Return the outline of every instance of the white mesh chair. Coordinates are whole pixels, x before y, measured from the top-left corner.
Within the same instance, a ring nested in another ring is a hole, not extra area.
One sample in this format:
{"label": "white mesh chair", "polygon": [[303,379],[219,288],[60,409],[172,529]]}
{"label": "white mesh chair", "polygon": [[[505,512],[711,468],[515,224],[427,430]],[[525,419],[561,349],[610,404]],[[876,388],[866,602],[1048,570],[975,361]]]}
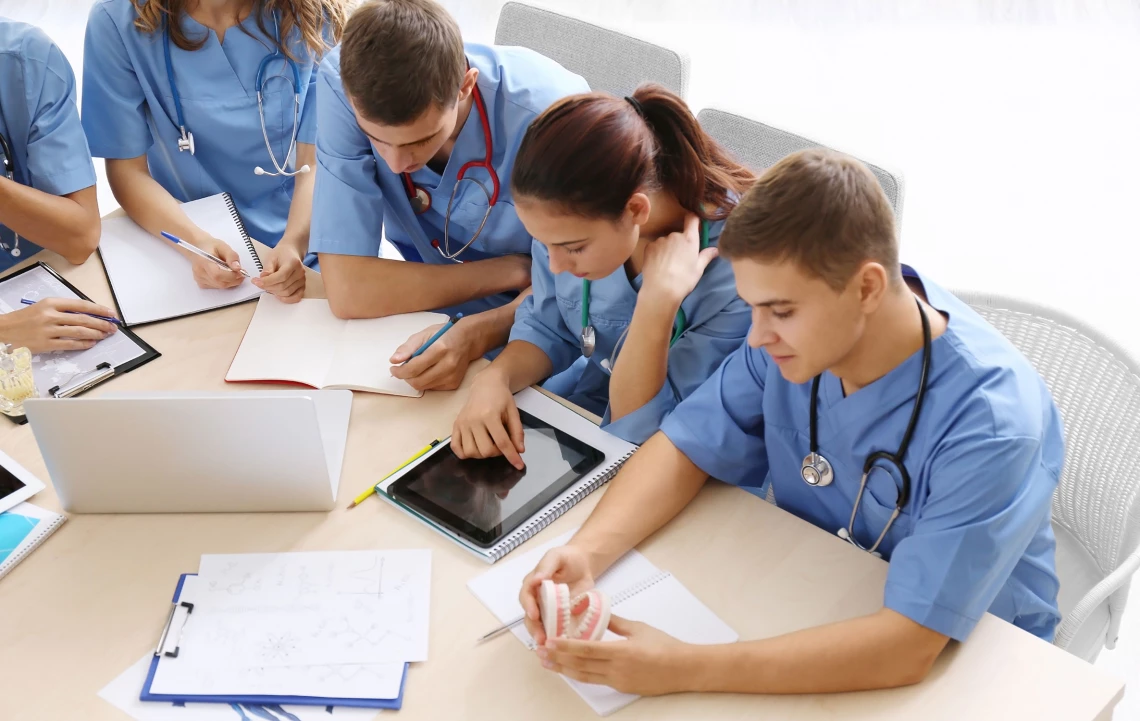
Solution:
{"label": "white mesh chair", "polygon": [[629,95],[641,84],[651,82],[665,86],[682,97],[686,96],[689,84],[690,62],[687,56],[677,52],[616,31],[521,2],[508,2],[501,8],[495,35],[495,44],[526,47],[547,56],[585,79],[591,88],[621,96]]}
{"label": "white mesh chair", "polygon": [[[758,172],[765,170],[789,154],[805,149],[826,146],[803,137],[732,113],[710,108],[699,111],[698,120],[706,132],[737,157],[740,162]],[[869,163],[865,163],[877,177],[895,212],[897,226],[901,224],[904,190],[904,182],[901,176]]]}
{"label": "white mesh chair", "polygon": [[1032,362],[1047,384],[1063,416],[1065,428],[1066,462],[1052,505],[1052,519],[1057,542],[1056,561],[1060,584],[1059,605],[1063,617],[1054,643],[1091,663],[1103,647],[1114,648],[1127,599],[1130,579],[1140,566],[1140,363],[1115,342],[1068,314],[1021,300],[973,292],[957,292],[959,296],[1001,332]]}

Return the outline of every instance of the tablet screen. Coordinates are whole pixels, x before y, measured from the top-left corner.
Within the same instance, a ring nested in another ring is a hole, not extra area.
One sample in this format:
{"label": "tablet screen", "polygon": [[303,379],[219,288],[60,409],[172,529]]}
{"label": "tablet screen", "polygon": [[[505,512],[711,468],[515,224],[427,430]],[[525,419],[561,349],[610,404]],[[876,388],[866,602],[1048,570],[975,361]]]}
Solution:
{"label": "tablet screen", "polygon": [[448,443],[388,487],[389,496],[419,514],[453,531],[481,547],[492,546],[553,500],[604,460],[604,453],[520,410],[524,433],[524,471],[517,470],[501,456],[488,459],[457,459]]}
{"label": "tablet screen", "polygon": [[24,488],[26,484],[18,478],[7,469],[0,465],[0,499],[1,499]]}

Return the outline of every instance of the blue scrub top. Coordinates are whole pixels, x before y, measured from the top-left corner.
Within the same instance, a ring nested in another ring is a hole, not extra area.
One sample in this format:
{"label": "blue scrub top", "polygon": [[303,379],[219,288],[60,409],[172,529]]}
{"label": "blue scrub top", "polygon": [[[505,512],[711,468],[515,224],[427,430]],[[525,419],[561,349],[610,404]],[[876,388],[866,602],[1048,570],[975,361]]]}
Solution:
{"label": "blue scrub top", "polygon": [[[605,278],[591,282],[590,321],[595,330],[595,351],[588,360],[581,353],[583,281],[568,272],[551,274],[547,248],[535,240],[532,249],[532,295],[523,300],[517,311],[509,340],[523,340],[538,346],[552,361],[555,375],[575,365],[580,372],[553,378],[559,383],[546,388],[603,417],[603,426],[611,433],[633,443],[641,443],[659,429],[664,418],[710,376],[747,335],[750,324],[750,308],[737,296],[731,264],[719,258],[712,260],[696,287],[682,303],[687,321],[685,332],[669,350],[667,378],[659,393],[645,405],[615,422],[610,422],[609,403],[610,370],[601,364],[618,361],[614,346],[630,324],[643,278],[639,275],[631,281],[622,266]],[[709,243],[715,247],[725,222],[709,222]]]}
{"label": "blue scrub top", "polygon": [[[392,172],[357,123],[340,78],[339,47],[322,61],[317,92],[318,114],[321,131],[317,143],[317,169],[310,240],[310,252],[378,257],[382,230],[407,260],[451,264],[431,245],[432,239],[443,243],[444,216],[460,167],[472,160],[482,160],[487,152],[481,118],[474,105],[458,137],[442,176],[426,166],[412,174],[413,181],[431,194],[431,208],[420,216],[412,211],[401,175]],[[529,124],[557,99],[590,90],[584,80],[547,58],[523,47],[498,47],[467,43],[464,48],[471,67],[479,70],[477,85],[485,101],[492,137],[492,164],[500,180],[500,194],[477,241],[457,257],[469,261],[530,252],[531,238],[517,217],[509,183],[518,147]],[[461,183],[453,207],[449,231],[452,254],[470,240],[487,211],[487,197],[474,183]],[[511,298],[507,293],[467,304],[459,310],[469,313],[499,306]],[[479,180],[491,192],[490,176],[483,168],[472,168],[464,176]]]}
{"label": "blue scrub top", "polygon": [[[912,480],[912,496],[880,547],[890,564],[883,605],[927,627],[961,642],[987,611],[1049,641],[1059,618],[1050,507],[1065,457],[1061,418],[1047,388],[1033,367],[998,331],[952,294],[922,277],[929,303],[949,317],[946,333],[933,340],[927,395],[905,462]],[[789,384],[764,350],[743,346],[730,356],[711,379],[676,409],[661,428],[673,444],[710,476],[745,487],[771,483],[777,505],[831,533],[848,524],[866,456],[878,450],[896,451],[912,411],[922,364],[921,350],[878,380],[845,398],[839,378],[825,372],[819,392],[818,425],[820,451],[834,466],[835,481],[827,487],[809,487],[800,477],[801,462],[809,450],[810,383]],[[867,547],[879,535],[895,506],[900,477],[876,471],[870,478],[854,527],[855,537]]]}
{"label": "blue scrub top", "polygon": [[[179,131],[173,95],[165,65],[162,32],[144,34],[132,25],[137,16],[131,0],[98,0],[91,9],[84,46],[83,123],[94,156],[119,160],[146,154],[152,177],[178,200],[189,201],[228,191],[252,237],[274,247],[284,232],[294,185],[294,178],[253,174],[256,165],[275,173],[263,136],[254,86],[258,66],[275,45],[273,17],[264,19],[269,34],[261,33],[253,11],[240,25],[228,29],[221,44],[215,34],[184,13],[178,22],[191,40],[209,33],[204,47],[188,52],[170,44],[172,66],[186,124],[196,143],[195,155],[178,150]],[[268,65],[262,90],[266,132],[278,162],[284,162],[294,126],[294,98],[292,73],[280,58]],[[289,38],[300,74],[301,104],[297,143],[315,144],[316,131],[315,92],[316,65],[295,27]]]}
{"label": "blue scrub top", "polygon": [[[76,104],[76,85],[72,68],[60,50],[44,32],[28,24],[0,17],[0,130],[11,148],[14,181],[53,195],[62,196],[96,185],[96,176]],[[40,248],[21,236],[19,243],[20,257],[13,257],[10,250],[0,248],[0,273],[38,252]],[[9,249],[14,246],[14,232],[0,224],[0,238]]]}

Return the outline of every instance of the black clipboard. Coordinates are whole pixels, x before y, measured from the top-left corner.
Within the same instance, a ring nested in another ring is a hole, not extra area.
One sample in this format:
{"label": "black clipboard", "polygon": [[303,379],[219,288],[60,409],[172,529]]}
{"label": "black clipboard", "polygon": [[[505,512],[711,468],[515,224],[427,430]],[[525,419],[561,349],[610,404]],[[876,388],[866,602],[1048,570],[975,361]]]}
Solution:
{"label": "black clipboard", "polygon": [[[72,378],[66,387],[55,386],[47,391],[50,397],[63,398],[79,395],[116,376],[124,374],[160,357],[160,353],[123,324],[119,328],[117,332],[123,334],[144,352],[141,355],[114,368],[105,362],[88,371],[82,371]],[[41,268],[82,300],[91,301],[91,299],[64,278],[47,263],[40,261],[0,279],[0,285],[31,271]],[[5,416],[16,423],[21,425],[27,422],[25,416]]]}

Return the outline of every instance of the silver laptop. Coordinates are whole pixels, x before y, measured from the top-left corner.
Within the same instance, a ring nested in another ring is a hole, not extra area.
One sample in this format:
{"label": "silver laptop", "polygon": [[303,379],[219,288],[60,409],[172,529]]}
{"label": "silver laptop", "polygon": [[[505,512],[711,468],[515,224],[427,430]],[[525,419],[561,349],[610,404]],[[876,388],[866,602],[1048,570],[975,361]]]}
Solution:
{"label": "silver laptop", "polygon": [[97,398],[31,399],[25,401],[25,411],[63,509],[77,513],[240,512],[323,511],[331,509],[336,501],[351,411],[352,393],[344,390],[304,391],[190,392],[109,393]]}

